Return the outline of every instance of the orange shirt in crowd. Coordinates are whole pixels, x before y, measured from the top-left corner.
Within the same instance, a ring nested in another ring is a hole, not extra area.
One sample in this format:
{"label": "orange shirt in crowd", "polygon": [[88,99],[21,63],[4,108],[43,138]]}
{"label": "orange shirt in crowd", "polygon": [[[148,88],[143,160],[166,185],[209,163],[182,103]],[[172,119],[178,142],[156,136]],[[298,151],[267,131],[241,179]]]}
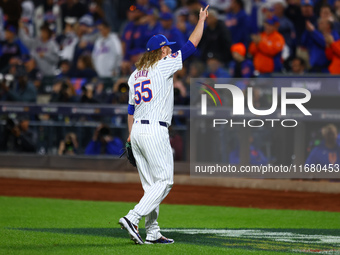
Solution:
{"label": "orange shirt in crowd", "polygon": [[328,68],[329,72],[332,74],[340,74],[340,40],[333,42],[328,48],[327,46],[325,53],[326,53],[326,57],[331,61],[331,63]]}
{"label": "orange shirt in crowd", "polygon": [[282,51],[284,47],[285,41],[283,37],[279,32],[276,31],[270,34],[264,33],[266,32],[261,33],[261,40],[257,45],[253,42],[250,44],[249,51],[250,54],[254,56],[253,61],[255,69],[261,73],[269,73],[274,71],[274,57]]}

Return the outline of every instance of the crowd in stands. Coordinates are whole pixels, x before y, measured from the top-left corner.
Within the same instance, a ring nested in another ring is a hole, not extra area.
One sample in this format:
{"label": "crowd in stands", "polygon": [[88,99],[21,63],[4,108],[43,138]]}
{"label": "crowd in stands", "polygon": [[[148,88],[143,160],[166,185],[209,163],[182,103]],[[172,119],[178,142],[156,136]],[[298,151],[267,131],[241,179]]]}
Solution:
{"label": "crowd in stands", "polygon": [[[200,7],[210,4],[209,14],[201,43],[193,57],[187,63],[182,72],[177,72],[174,78],[175,84],[176,104],[188,104],[188,94],[190,77],[224,78],[229,77],[268,77],[274,72],[302,75],[308,72],[321,73],[340,74],[340,0],[204,0],[128,0],[124,1],[108,0],[0,0],[0,100],[13,101],[35,102],[45,77],[54,77],[55,81],[52,91],[51,102],[114,103],[126,103],[127,96],[121,95],[127,93],[126,78],[135,68],[134,64],[145,51],[147,39],[156,34],[163,34],[171,41],[177,41],[172,47],[173,52],[179,50],[186,41],[196,25]],[[110,95],[103,86],[103,81],[106,77],[121,82],[114,86]]]}
{"label": "crowd in stands", "polygon": [[[202,39],[195,53],[185,64],[183,69],[174,75],[175,104],[184,105],[189,104],[189,92],[190,78],[230,78],[270,77],[272,73],[281,73],[300,76],[310,73],[340,74],[340,0],[123,0],[0,0],[0,101],[36,102],[46,80],[53,81],[48,101],[59,103],[83,103],[126,104],[128,100],[128,89],[127,79],[135,68],[134,64],[146,50],[146,44],[149,38],[156,34],[164,34],[169,40],[178,42],[171,46],[173,52],[179,50],[188,39],[197,22],[200,8],[210,4],[209,12]],[[1,139],[0,150],[12,149],[27,152],[37,151],[35,145],[36,135],[28,129],[29,120],[19,119],[18,124],[6,123],[6,139]],[[118,154],[123,145],[121,140],[111,135],[110,129],[103,125],[95,130],[92,139],[85,149],[85,154]],[[59,145],[58,154],[63,155],[77,154],[78,147],[77,136],[73,133],[68,133]],[[324,131],[326,143],[318,150],[335,149],[328,133],[335,135],[334,127],[329,127]],[[253,162],[268,162],[258,148],[250,147]],[[172,135],[172,143],[177,152],[183,149],[178,135]],[[230,156],[230,161],[239,162],[238,150]],[[112,83],[109,88],[105,87],[108,79]],[[336,162],[340,157],[332,152]],[[180,158],[181,152],[173,154]]]}

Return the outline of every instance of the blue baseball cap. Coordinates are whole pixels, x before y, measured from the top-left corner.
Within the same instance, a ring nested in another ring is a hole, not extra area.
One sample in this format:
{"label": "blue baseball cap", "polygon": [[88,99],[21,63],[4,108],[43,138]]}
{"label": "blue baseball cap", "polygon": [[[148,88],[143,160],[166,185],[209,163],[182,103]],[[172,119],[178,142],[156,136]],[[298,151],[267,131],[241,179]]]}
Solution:
{"label": "blue baseball cap", "polygon": [[171,13],[167,12],[164,12],[160,14],[160,19],[163,20],[172,20],[173,19],[173,15]]}
{"label": "blue baseball cap", "polygon": [[167,46],[175,44],[177,42],[169,42],[167,38],[163,35],[162,34],[158,34],[151,37],[147,43],[147,50],[148,52],[159,49],[160,48],[164,46]]}
{"label": "blue baseball cap", "polygon": [[272,17],[267,19],[266,18],[265,23],[266,23],[270,25],[276,25],[274,24],[279,23],[279,19],[275,16]]}
{"label": "blue baseball cap", "polygon": [[311,5],[309,6],[314,6],[314,4],[313,0],[301,0],[301,5],[304,6]]}

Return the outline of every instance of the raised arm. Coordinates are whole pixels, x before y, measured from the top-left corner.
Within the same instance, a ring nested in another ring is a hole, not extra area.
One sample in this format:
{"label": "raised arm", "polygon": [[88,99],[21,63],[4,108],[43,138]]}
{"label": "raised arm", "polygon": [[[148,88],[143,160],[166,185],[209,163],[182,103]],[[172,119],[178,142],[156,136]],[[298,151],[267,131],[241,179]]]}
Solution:
{"label": "raised arm", "polygon": [[204,28],[204,23],[206,19],[208,16],[208,9],[209,5],[207,5],[205,9],[201,8],[198,22],[194,30],[190,36],[189,39],[195,47],[197,47],[202,37]]}
{"label": "raised arm", "polygon": [[182,56],[182,60],[183,62],[195,52],[198,45],[202,37],[204,28],[204,23],[207,17],[208,17],[208,13],[207,8],[208,10],[209,4],[204,10],[201,8],[199,16],[199,20],[194,30],[190,36],[188,41],[184,44],[180,50],[181,50]]}

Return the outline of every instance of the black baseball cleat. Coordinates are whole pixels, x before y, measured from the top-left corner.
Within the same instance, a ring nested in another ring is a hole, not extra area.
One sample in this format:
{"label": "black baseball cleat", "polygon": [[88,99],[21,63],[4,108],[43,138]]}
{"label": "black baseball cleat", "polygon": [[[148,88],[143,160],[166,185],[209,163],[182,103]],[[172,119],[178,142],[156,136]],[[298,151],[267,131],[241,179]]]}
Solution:
{"label": "black baseball cleat", "polygon": [[121,228],[127,230],[131,238],[135,243],[136,244],[144,244],[144,243],[140,235],[139,236],[138,226],[135,225],[131,222],[125,217],[121,218],[120,217],[119,223],[121,226]]}
{"label": "black baseball cleat", "polygon": [[172,239],[167,238],[163,236],[162,237],[156,240],[147,240],[146,239],[145,244],[170,244],[174,243],[174,240]]}

